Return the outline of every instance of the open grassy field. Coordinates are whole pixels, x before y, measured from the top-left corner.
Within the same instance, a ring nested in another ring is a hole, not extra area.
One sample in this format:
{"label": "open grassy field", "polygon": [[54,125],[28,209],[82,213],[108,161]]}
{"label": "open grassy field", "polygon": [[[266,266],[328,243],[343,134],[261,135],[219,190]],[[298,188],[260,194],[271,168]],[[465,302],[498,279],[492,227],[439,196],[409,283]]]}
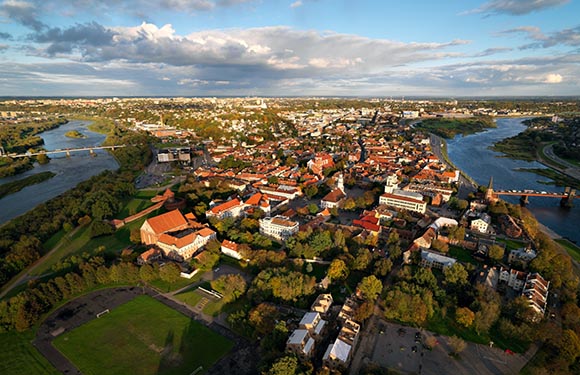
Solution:
{"label": "open grassy field", "polygon": [[31,343],[34,335],[32,331],[28,331],[23,333],[11,332],[0,333],[0,346],[2,349],[0,352],[0,374],[21,375],[27,375],[31,374],[40,375],[57,375],[59,373],[36,349]]}
{"label": "open grassy field", "polygon": [[190,374],[201,366],[206,370],[233,347],[232,342],[194,321],[148,296],[141,296],[113,310],[109,313],[57,338],[52,344],[74,363],[85,374],[143,374]]}

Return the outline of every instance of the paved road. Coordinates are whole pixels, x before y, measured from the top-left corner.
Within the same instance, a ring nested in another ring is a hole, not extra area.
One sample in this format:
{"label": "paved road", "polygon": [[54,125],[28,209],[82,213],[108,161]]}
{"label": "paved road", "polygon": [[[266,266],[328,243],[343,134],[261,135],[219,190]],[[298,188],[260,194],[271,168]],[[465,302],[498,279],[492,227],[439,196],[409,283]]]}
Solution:
{"label": "paved road", "polygon": [[553,148],[553,144],[544,147],[543,152],[546,156],[554,162],[561,165],[566,168],[558,168],[548,163],[549,167],[557,170],[569,176],[580,180],[580,168],[577,166],[557,156],[554,152]]}

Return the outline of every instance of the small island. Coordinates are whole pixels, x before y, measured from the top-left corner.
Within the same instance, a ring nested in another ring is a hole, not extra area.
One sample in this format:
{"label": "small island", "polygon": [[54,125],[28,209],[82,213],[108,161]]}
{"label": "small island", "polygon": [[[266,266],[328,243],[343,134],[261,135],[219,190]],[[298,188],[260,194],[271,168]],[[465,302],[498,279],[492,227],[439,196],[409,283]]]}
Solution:
{"label": "small island", "polygon": [[428,131],[446,139],[453,139],[457,134],[467,135],[483,131],[489,128],[495,128],[496,124],[492,118],[487,116],[477,116],[479,117],[461,118],[433,118],[422,120],[418,125],[417,123],[416,128]]}
{"label": "small island", "polygon": [[66,137],[73,138],[87,138],[87,136],[83,134],[76,130],[73,130],[66,133],[65,134]]}

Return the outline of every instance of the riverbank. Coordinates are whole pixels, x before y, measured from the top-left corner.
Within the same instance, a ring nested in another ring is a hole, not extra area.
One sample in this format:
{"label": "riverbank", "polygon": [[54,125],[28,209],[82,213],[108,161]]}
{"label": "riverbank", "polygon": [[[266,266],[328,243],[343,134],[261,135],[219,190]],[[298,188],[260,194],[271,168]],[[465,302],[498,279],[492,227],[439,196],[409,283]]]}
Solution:
{"label": "riverbank", "polygon": [[465,136],[466,135],[472,134],[483,131],[487,129],[496,127],[495,121],[490,117],[473,117],[471,118],[456,118],[452,119],[446,118],[438,118],[421,120],[415,127],[416,129],[420,129],[439,136],[446,139],[451,139],[460,134]]}
{"label": "riverbank", "polygon": [[46,171],[23,178],[23,179],[7,183],[0,185],[0,198],[17,192],[28,186],[40,183],[49,179],[53,178],[56,174],[50,171]]}

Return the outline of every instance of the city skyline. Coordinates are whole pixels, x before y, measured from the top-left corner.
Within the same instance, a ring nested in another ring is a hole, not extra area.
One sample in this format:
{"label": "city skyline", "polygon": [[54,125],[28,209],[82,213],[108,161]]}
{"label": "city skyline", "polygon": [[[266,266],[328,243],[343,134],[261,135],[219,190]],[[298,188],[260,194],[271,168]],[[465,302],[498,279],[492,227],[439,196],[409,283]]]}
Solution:
{"label": "city skyline", "polygon": [[580,8],[577,1],[557,0],[490,0],[436,3],[426,1],[400,2],[304,0],[300,1],[210,0],[166,0],[153,3],[143,0],[117,1],[111,0],[70,2],[66,1],[6,0],[0,3],[0,96],[81,96],[85,95],[150,96],[229,96],[341,95],[346,96],[541,96],[580,95],[580,25],[577,18]]}

